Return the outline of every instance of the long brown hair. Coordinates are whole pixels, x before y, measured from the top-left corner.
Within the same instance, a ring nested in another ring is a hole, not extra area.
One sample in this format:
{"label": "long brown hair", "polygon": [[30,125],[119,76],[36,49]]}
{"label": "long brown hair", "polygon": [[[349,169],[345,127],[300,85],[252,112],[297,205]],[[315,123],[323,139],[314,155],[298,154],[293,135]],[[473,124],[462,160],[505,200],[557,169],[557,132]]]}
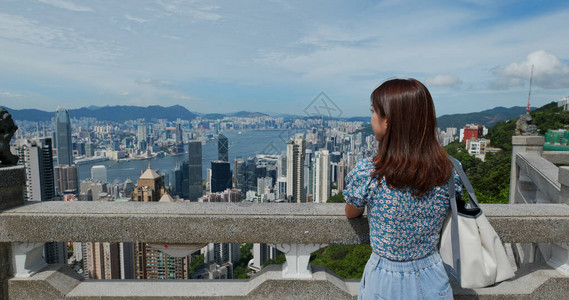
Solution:
{"label": "long brown hair", "polygon": [[428,90],[422,83],[415,79],[394,79],[385,82],[375,89],[371,95],[372,108],[382,118],[387,118],[387,130],[379,142],[378,152],[374,158],[375,168],[374,175],[379,177],[384,176],[388,185],[397,188],[413,188],[416,196],[420,196],[436,185],[444,185],[452,173],[451,163],[445,151],[438,143],[436,130],[437,126],[433,100]]}

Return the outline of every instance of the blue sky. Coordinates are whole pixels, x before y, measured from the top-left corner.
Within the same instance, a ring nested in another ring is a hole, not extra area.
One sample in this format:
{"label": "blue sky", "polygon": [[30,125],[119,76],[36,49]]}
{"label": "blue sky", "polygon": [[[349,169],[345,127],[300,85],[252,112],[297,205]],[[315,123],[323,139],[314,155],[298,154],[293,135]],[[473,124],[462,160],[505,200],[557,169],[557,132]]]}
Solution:
{"label": "blue sky", "polygon": [[369,94],[382,81],[395,77],[414,77],[425,83],[433,95],[438,115],[478,111],[499,106],[526,106],[531,65],[535,65],[531,104],[539,106],[569,95],[569,1],[502,1],[480,0],[449,1],[156,1],[0,0],[0,105],[16,109],[31,108],[53,111],[59,106],[77,108],[92,105],[182,105],[192,111],[204,113],[228,113],[242,110],[302,115],[305,107],[323,91],[335,102],[344,116],[369,115]]}

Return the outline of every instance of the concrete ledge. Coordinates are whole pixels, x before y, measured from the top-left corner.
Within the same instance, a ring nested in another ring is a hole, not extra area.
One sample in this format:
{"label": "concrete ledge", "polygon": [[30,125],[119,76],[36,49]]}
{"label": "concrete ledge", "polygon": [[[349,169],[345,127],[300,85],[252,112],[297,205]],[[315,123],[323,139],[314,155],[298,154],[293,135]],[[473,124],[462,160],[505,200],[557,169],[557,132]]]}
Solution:
{"label": "concrete ledge", "polygon": [[512,145],[515,146],[543,146],[545,142],[545,138],[542,136],[512,136]]}
{"label": "concrete ledge", "polygon": [[569,152],[565,151],[545,151],[542,153],[542,157],[555,164],[569,164]]}
{"label": "concrete ledge", "polygon": [[[344,217],[344,204],[270,204],[201,203],[83,202],[67,202],[55,201],[30,203],[0,213],[0,242],[52,242],[70,241],[93,242],[119,242],[140,241],[154,243],[197,243],[212,242],[322,244],[369,244],[369,231],[366,217],[349,220]],[[504,242],[569,242],[569,206],[565,204],[482,204],[482,209]]]}
{"label": "concrete ledge", "polygon": [[65,299],[81,300],[88,299],[164,299],[295,299],[356,299],[360,281],[345,281],[337,277],[326,268],[319,266],[313,266],[314,275],[313,279],[305,280],[282,279],[282,265],[270,265],[251,280],[190,280],[170,281],[146,280],[142,281],[126,280],[87,281],[80,284],[75,289],[68,293]]}
{"label": "concrete ledge", "polygon": [[52,299],[63,299],[66,295],[80,284],[83,278],[74,271],[65,265],[49,265],[47,268],[31,277],[25,278],[13,278],[9,280],[8,290],[10,299],[34,300],[37,299],[47,300]]}
{"label": "concrete ledge", "polygon": [[[78,281],[67,273],[70,269],[62,266],[56,267],[40,272],[28,279],[10,279],[10,299],[68,299],[76,300],[99,299],[120,299],[124,300],[135,299],[356,299],[359,288],[359,280],[343,280],[324,267],[313,266],[314,278],[309,280],[282,279],[282,265],[273,265],[268,267],[251,280],[181,280],[177,281],[141,280],[122,280]],[[550,267],[542,265],[531,265],[524,269],[516,271],[516,278],[491,287],[472,290],[460,288],[453,284],[454,299],[566,299],[569,285],[569,278],[562,276]],[[53,284],[55,280],[64,282],[57,285]]]}
{"label": "concrete ledge", "polygon": [[516,270],[516,277],[510,280],[501,283],[496,286],[472,290],[473,289],[463,289],[452,283],[454,299],[556,299],[563,300],[567,299],[567,285],[569,285],[569,278],[563,276],[559,273],[546,265],[529,265],[523,269]]}

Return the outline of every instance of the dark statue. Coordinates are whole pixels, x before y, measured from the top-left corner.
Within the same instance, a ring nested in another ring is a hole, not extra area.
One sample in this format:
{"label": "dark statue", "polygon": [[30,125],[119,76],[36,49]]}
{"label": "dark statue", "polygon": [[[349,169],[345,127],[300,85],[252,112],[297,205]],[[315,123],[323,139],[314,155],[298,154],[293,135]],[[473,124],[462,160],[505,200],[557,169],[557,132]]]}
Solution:
{"label": "dark statue", "polygon": [[520,116],[516,124],[515,135],[520,136],[537,136],[538,134],[537,126],[533,124],[532,123],[532,119],[530,114],[526,114],[524,115],[520,115]]}
{"label": "dark statue", "polygon": [[7,166],[16,165],[19,159],[19,157],[11,153],[10,148],[10,142],[14,134],[18,128],[15,124],[11,116],[6,109],[0,107],[0,166]]}

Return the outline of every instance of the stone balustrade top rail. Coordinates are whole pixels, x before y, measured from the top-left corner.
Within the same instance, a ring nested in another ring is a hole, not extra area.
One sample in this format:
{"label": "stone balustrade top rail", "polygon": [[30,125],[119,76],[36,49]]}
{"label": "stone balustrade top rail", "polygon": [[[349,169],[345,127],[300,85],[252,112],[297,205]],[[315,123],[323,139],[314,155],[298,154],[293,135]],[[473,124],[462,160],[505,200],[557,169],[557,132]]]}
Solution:
{"label": "stone balustrade top rail", "polygon": [[[325,244],[360,244],[369,243],[367,217],[350,220],[344,217],[344,204],[328,204],[308,203],[304,204],[272,203],[255,204],[249,203],[184,203],[102,202],[28,202],[25,205],[0,212],[0,242],[40,242],[63,241],[100,242],[119,242],[140,241],[154,243],[198,243],[211,242]],[[565,204],[482,204],[481,207],[504,242],[569,242],[569,206]]]}

